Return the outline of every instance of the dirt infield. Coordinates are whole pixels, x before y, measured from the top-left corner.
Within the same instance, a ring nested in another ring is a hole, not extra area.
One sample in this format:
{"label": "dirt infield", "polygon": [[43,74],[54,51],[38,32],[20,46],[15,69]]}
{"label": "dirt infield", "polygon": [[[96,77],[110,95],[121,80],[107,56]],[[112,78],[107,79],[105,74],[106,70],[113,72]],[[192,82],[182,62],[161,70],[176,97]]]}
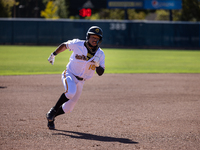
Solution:
{"label": "dirt infield", "polygon": [[54,105],[64,89],[61,80],[61,75],[44,75],[22,76],[0,76],[0,149],[3,150],[36,150],[57,150],[130,150],[145,149],[149,150],[153,149],[158,150],[196,150],[200,149],[200,74],[105,74],[101,77],[95,76],[90,80],[85,83],[81,97],[74,109],[72,113],[63,115],[57,117],[55,122],[56,130],[48,130],[45,115],[50,108]]}

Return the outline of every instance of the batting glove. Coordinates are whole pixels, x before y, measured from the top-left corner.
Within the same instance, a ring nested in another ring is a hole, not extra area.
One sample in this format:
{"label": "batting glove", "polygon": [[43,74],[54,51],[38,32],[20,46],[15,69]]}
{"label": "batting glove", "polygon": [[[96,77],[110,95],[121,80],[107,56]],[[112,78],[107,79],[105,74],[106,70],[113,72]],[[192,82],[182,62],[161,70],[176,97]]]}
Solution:
{"label": "batting glove", "polygon": [[100,62],[100,58],[97,56],[95,56],[94,60],[96,68],[97,66],[98,68],[100,64],[99,60]]}
{"label": "batting glove", "polygon": [[55,56],[52,52],[48,59],[49,63],[51,63],[53,65],[55,60]]}

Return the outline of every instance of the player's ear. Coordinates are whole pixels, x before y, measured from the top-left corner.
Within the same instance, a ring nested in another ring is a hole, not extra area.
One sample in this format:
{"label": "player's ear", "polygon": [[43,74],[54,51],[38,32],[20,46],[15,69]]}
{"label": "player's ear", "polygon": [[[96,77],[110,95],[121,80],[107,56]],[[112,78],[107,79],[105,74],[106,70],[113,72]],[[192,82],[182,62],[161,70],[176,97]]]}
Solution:
{"label": "player's ear", "polygon": [[89,40],[90,36],[90,34],[88,34],[88,39],[86,40]]}

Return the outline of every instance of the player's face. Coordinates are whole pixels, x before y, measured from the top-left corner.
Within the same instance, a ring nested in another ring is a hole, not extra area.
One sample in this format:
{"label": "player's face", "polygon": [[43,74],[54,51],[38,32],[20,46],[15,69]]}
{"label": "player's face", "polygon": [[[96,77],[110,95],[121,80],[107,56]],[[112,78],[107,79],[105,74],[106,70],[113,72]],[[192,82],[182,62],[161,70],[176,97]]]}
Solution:
{"label": "player's face", "polygon": [[100,37],[96,35],[90,35],[90,37],[88,41],[89,41],[89,42],[92,46],[96,46],[98,43],[100,39]]}

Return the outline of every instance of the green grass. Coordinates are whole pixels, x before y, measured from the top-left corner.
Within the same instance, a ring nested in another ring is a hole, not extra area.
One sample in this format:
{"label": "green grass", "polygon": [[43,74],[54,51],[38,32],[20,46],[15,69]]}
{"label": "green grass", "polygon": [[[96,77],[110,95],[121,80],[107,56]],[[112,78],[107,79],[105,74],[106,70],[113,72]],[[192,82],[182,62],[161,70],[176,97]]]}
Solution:
{"label": "green grass", "polygon": [[[184,50],[152,50],[130,49],[109,49],[105,48],[104,50],[106,57],[106,69],[105,73],[200,73],[200,51]],[[60,74],[65,68],[69,60],[69,58],[72,52],[67,50],[57,56],[56,57],[54,65],[49,64],[47,60],[51,52],[53,52],[56,48],[56,46],[4,46],[0,45],[0,75],[17,75],[40,74]]]}
{"label": "green grass", "polygon": [[135,50],[128,49],[124,49],[118,50],[112,49],[114,50],[105,50],[106,56],[108,56],[108,60],[106,64],[106,70],[112,70],[108,72],[110,73],[200,73],[200,51],[182,50],[143,50],[133,49]]}

